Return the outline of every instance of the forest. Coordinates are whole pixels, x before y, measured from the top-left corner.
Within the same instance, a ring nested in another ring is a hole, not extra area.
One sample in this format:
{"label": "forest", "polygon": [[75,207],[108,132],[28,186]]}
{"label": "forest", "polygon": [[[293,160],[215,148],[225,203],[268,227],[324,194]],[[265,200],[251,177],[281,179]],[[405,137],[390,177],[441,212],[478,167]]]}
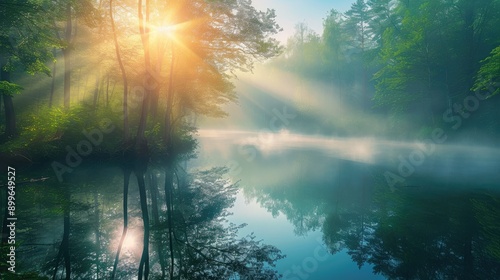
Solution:
{"label": "forest", "polygon": [[[305,85],[312,80],[327,85],[325,89],[338,97],[343,104],[375,116],[383,116],[388,125],[378,132],[363,125],[364,119],[358,122],[352,120],[346,124],[334,121],[321,127],[322,134],[354,134],[371,133],[381,136],[411,139],[427,137],[435,127],[448,127],[456,139],[471,137],[476,141],[492,141],[498,132],[497,98],[492,98],[499,93],[500,54],[499,43],[500,37],[498,1],[407,1],[372,0],[368,1],[356,1],[346,13],[330,10],[324,19],[322,34],[317,34],[304,22],[296,24],[294,35],[288,41],[284,54],[273,62],[279,68],[305,78]],[[307,96],[306,89],[299,89],[297,95]],[[351,126],[362,128],[358,131]],[[343,112],[349,118],[349,112]]]}
{"label": "forest", "polygon": [[[0,2],[0,190],[2,229],[0,275],[5,279],[224,279],[290,279],[288,272],[276,267],[288,254],[254,234],[240,235],[246,224],[234,224],[230,217],[240,188],[274,216],[283,212],[299,235],[319,229],[331,256],[344,249],[359,267],[370,263],[374,272],[390,279],[444,279],[450,275],[468,279],[497,276],[500,251],[498,227],[493,224],[500,210],[500,197],[490,180],[471,190],[446,178],[446,188],[456,185],[458,193],[450,194],[440,188],[422,194],[420,186],[405,192],[412,177],[385,170],[397,160],[366,169],[350,163],[334,164],[299,156],[251,165],[265,154],[255,146],[246,146],[239,156],[252,150],[252,159],[239,166],[250,173],[254,168],[266,183],[244,184],[255,176],[245,175],[234,179],[232,166],[202,166],[193,162],[205,151],[198,137],[203,126],[231,121],[234,111],[243,111],[256,128],[268,126],[270,112],[261,112],[262,103],[293,121],[286,128],[288,133],[346,140],[346,151],[357,145],[353,137],[368,137],[391,141],[431,141],[435,144],[466,145],[471,152],[478,145],[490,148],[492,158],[482,175],[497,167],[496,144],[500,134],[500,15],[500,0],[356,0],[348,11],[322,11],[323,29],[320,35],[302,21],[285,44],[274,38],[283,29],[277,23],[275,10],[258,11],[249,0],[4,0]],[[264,85],[278,84],[280,74],[292,88],[284,93],[289,103],[255,89],[242,86],[247,76],[256,75]],[[329,173],[345,181],[358,171],[356,182],[343,184],[353,192],[348,196],[339,186],[311,191],[304,186],[338,184],[332,178],[316,179]],[[283,182],[272,184],[276,166],[286,166],[288,161],[302,163],[290,166],[291,177],[302,174],[296,181],[282,173]],[[426,261],[428,254],[436,254],[442,247],[450,247],[446,260]],[[448,202],[438,207],[439,218],[413,210],[436,207],[441,200]],[[433,178],[417,174],[412,184],[434,185]],[[16,217],[15,245],[10,241],[12,218]],[[411,235],[425,228],[427,222],[434,228],[420,237]],[[453,160],[473,164],[463,153]],[[469,246],[461,257],[461,244],[464,239]],[[445,228],[462,232],[451,238]],[[356,148],[356,160],[367,155]],[[315,162],[324,164],[319,168],[305,167]],[[417,252],[412,260],[402,251]],[[452,272],[462,265],[464,274]],[[396,226],[410,223],[415,222],[410,228]],[[397,235],[407,236],[398,244]],[[417,248],[424,243],[433,248]]]}

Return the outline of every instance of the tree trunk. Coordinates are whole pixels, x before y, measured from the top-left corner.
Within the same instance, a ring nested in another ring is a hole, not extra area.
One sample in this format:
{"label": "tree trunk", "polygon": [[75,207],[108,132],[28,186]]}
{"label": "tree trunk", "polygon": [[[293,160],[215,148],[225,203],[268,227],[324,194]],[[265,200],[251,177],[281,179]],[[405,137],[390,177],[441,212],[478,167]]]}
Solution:
{"label": "tree trunk", "polygon": [[109,107],[109,73],[107,74],[106,87],[106,107]]}
{"label": "tree trunk", "polygon": [[[53,62],[52,76],[51,89],[49,101],[49,108],[51,108],[53,104],[53,97],[55,92],[55,88],[57,65],[56,61]],[[56,52],[54,48],[53,53],[54,57],[56,57]]]}
{"label": "tree trunk", "polygon": [[97,72],[94,88],[93,106],[95,110],[97,107],[97,105],[99,97],[99,86],[100,82],[99,69]]}
{"label": "tree trunk", "polygon": [[172,117],[174,94],[173,80],[175,61],[175,50],[173,45],[172,48],[172,56],[170,68],[168,89],[167,90],[167,101],[165,113],[165,119],[164,142],[166,145],[168,152],[171,145],[172,131]]}
{"label": "tree trunk", "polygon": [[13,136],[17,134],[16,121],[13,102],[12,100],[12,96],[11,96],[7,94],[3,94],[4,104],[5,113],[6,127],[5,132],[5,136],[9,137]]}
{"label": "tree trunk", "polygon": [[140,117],[138,129],[137,134],[137,138],[138,140],[142,140],[146,137],[144,135],[145,133],[147,120],[148,114],[148,105],[149,101],[150,91],[146,89],[144,93],[144,98],[142,101]]}
{"label": "tree trunk", "polygon": [[[129,130],[128,113],[128,81],[124,65],[122,60],[118,41],[116,31],[113,15],[113,0],[110,0],[109,9],[113,36],[116,54],[120,69],[122,77],[123,83],[123,123],[124,121],[123,128],[123,134],[124,141],[126,143],[130,136]],[[113,88],[114,91],[114,85]]]}
{"label": "tree trunk", "polygon": [[[8,137],[14,136],[17,133],[16,122],[14,107],[13,102],[13,98],[9,93],[5,93],[1,95],[3,95],[5,114],[6,127],[5,130],[5,136]],[[0,70],[0,81],[5,81],[10,82],[10,73],[4,70],[4,65],[0,65],[1,69]]]}
{"label": "tree trunk", "polygon": [[152,90],[155,86],[149,83],[155,78],[150,74],[152,73],[150,55],[150,48],[149,25],[149,1],[145,0],[146,11],[145,12],[145,17],[144,19],[142,0],[138,0],[138,13],[139,29],[143,46],[145,63],[145,72],[144,76],[145,80],[144,87],[144,97],[142,101],[141,111],[139,125],[137,134],[137,138],[140,142],[144,137],[148,114],[149,101]]}
{"label": "tree trunk", "polygon": [[65,71],[64,72],[64,108],[68,110],[70,106],[71,86],[71,55],[72,23],[72,19],[71,4],[68,2],[66,9],[66,19],[65,38],[67,46],[61,50],[63,54]]}
{"label": "tree trunk", "polygon": [[150,67],[152,71],[154,66],[155,75],[150,75],[150,77],[154,82],[154,87],[152,87],[149,98],[149,111],[153,120],[156,120],[157,115],[159,98],[160,92],[160,82],[158,79],[160,75],[161,68],[160,67],[160,63],[158,62],[161,58],[160,57],[159,49],[156,60],[155,65]]}
{"label": "tree trunk", "polygon": [[150,95],[151,93],[149,100],[150,106],[149,110],[151,114],[152,119],[155,120],[156,120],[158,108],[159,96],[160,88],[161,87],[157,86],[151,91]]}

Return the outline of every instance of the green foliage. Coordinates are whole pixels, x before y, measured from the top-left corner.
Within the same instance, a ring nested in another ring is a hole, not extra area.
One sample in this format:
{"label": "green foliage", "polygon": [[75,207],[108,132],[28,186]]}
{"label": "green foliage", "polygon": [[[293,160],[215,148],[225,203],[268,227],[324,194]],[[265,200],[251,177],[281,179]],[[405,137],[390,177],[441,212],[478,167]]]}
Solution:
{"label": "green foliage", "polygon": [[492,50],[490,56],[481,61],[482,65],[478,73],[474,86],[471,90],[477,91],[490,92],[491,96],[500,93],[500,46],[499,46]]}
{"label": "green foliage", "polygon": [[[75,147],[82,140],[86,140],[83,130],[90,131],[94,129],[100,129],[103,121],[109,121],[116,127],[120,127],[119,114],[113,112],[105,109],[95,110],[91,106],[83,104],[83,105],[74,106],[69,110],[65,110],[59,107],[50,108],[42,105],[34,108],[20,120],[21,132],[18,138],[9,142],[2,146],[1,151],[12,154],[22,154],[30,159],[58,157],[67,154],[65,146]],[[104,139],[101,145],[94,147],[94,151],[99,151],[111,153],[119,149],[119,143],[121,139],[119,136],[119,129],[116,129],[110,134],[103,133]]]}
{"label": "green foliage", "polygon": [[6,81],[0,81],[0,94],[4,94],[12,96],[15,94],[19,94],[23,88],[19,85]]}
{"label": "green foliage", "polygon": [[23,70],[30,74],[41,72],[50,75],[50,70],[44,63],[54,58],[51,51],[56,42],[52,37],[51,30],[51,22],[47,20],[47,14],[43,7],[43,1],[20,0],[10,0],[2,3],[0,18],[2,18],[1,24],[2,28],[0,32],[0,54],[8,59],[7,66],[11,72],[16,66],[21,66]]}
{"label": "green foliage", "polygon": [[[39,159],[50,159],[63,157],[67,154],[66,145],[76,149],[77,144],[83,140],[88,140],[83,132],[98,129],[103,133],[103,140],[98,146],[92,145],[93,154],[106,154],[110,156],[119,152],[122,147],[122,127],[123,123],[119,104],[113,104],[109,107],[101,107],[95,108],[89,104],[84,103],[80,105],[74,105],[68,110],[58,107],[50,108],[44,105],[34,106],[30,113],[23,115],[20,121],[21,131],[19,137],[8,142],[0,147],[0,152],[13,155],[20,154],[32,160]],[[186,125],[182,122],[174,126],[174,132],[172,136],[174,150],[168,151],[163,140],[163,128],[160,122],[149,121],[145,134],[153,161],[162,161],[169,156],[173,158],[190,158],[194,156],[193,152],[198,144],[194,137],[195,129]],[[108,123],[113,128],[111,133],[102,132],[103,123]]]}
{"label": "green foliage", "polygon": [[345,27],[346,31],[350,33],[352,39],[349,44],[354,47],[358,48],[363,51],[367,48],[369,43],[367,26],[369,17],[368,7],[364,0],[358,0],[353,3],[350,9],[345,14],[347,18],[345,23]]}
{"label": "green foliage", "polygon": [[[346,13],[340,13],[333,10],[328,13],[323,25],[324,29],[321,37],[308,36],[307,24],[302,23],[290,39],[285,54],[276,61],[276,66],[311,80],[318,81],[326,85],[331,85],[332,93],[342,95],[342,102],[365,111],[370,110],[390,116],[390,123],[393,128],[400,128],[410,121],[415,125],[434,126],[442,119],[443,113],[455,103],[460,104],[466,96],[470,95],[472,77],[477,76],[473,90],[485,90],[498,93],[499,50],[490,53],[492,49],[498,45],[499,36],[500,0],[465,1],[421,0],[409,1],[371,0],[367,1],[357,0]],[[478,63],[482,60],[483,65],[480,70]],[[485,105],[482,110],[489,110]]]}
{"label": "green foliage", "polygon": [[[477,69],[475,58],[483,56],[491,41],[498,40],[500,30],[491,24],[495,17],[485,12],[499,1],[490,1],[470,8],[467,1],[450,2],[421,0],[409,3],[399,2],[389,14],[388,3],[381,2],[377,9],[386,20],[385,26],[378,31],[384,30],[379,42],[378,58],[381,68],[372,75],[375,85],[374,104],[395,115],[400,119],[407,117],[412,118],[414,122],[424,125],[436,125],[436,119],[440,119],[442,115],[454,102],[459,103],[470,93],[470,82],[475,71],[479,70],[478,75],[485,79],[477,79],[474,89],[485,89],[495,70],[494,55],[486,60],[482,70]],[[477,24],[472,31],[467,26],[471,20]],[[463,41],[464,33],[471,37],[467,42]]]}
{"label": "green foliage", "polygon": [[287,71],[309,79],[316,79],[324,76],[325,67],[327,67],[329,61],[326,56],[322,56],[325,50],[321,37],[305,23],[299,23],[295,25],[295,34],[288,39],[285,51],[282,55],[273,61],[273,64]]}
{"label": "green foliage", "polygon": [[439,67],[435,64],[439,58],[434,52],[430,34],[428,30],[432,27],[430,20],[432,16],[427,4],[423,4],[416,15],[407,10],[398,31],[393,27],[387,28],[383,36],[383,47],[380,53],[381,61],[386,63],[382,69],[375,73],[373,77],[376,82],[375,104],[379,106],[385,106],[396,112],[403,112],[407,110],[410,104],[427,96],[433,86],[433,75],[432,71],[438,71]]}
{"label": "green foliage", "polygon": [[164,133],[161,123],[157,122],[150,122],[146,131],[145,130],[145,135],[148,141],[149,150],[151,155],[151,161],[155,163],[165,163],[165,161],[178,160],[187,160],[195,157],[195,153],[198,143],[196,137],[195,139],[196,128],[181,124],[175,126],[173,130],[171,148],[166,147],[163,137]]}

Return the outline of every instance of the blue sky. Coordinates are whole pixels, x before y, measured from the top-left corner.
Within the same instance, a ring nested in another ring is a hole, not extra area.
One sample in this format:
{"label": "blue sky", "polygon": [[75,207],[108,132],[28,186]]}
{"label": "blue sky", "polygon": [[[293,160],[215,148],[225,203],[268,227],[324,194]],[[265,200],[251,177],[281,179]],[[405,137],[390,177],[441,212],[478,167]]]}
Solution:
{"label": "blue sky", "polygon": [[285,30],[276,37],[282,42],[286,42],[286,38],[293,34],[295,25],[300,22],[305,22],[307,25],[321,35],[323,20],[331,9],[335,9],[341,12],[347,11],[355,0],[274,0],[253,0],[253,5],[259,10],[265,10],[269,8],[276,10],[278,24]]}

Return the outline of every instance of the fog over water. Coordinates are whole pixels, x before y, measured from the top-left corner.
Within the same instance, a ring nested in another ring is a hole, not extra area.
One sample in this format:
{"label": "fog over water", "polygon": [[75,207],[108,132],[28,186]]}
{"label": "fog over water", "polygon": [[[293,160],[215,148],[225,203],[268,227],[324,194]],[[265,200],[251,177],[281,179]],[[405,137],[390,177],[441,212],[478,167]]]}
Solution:
{"label": "fog over water", "polygon": [[500,0],[300,0],[80,1],[0,0],[0,171],[0,280],[90,279],[269,280],[391,279],[455,280],[498,279],[500,268]]}

